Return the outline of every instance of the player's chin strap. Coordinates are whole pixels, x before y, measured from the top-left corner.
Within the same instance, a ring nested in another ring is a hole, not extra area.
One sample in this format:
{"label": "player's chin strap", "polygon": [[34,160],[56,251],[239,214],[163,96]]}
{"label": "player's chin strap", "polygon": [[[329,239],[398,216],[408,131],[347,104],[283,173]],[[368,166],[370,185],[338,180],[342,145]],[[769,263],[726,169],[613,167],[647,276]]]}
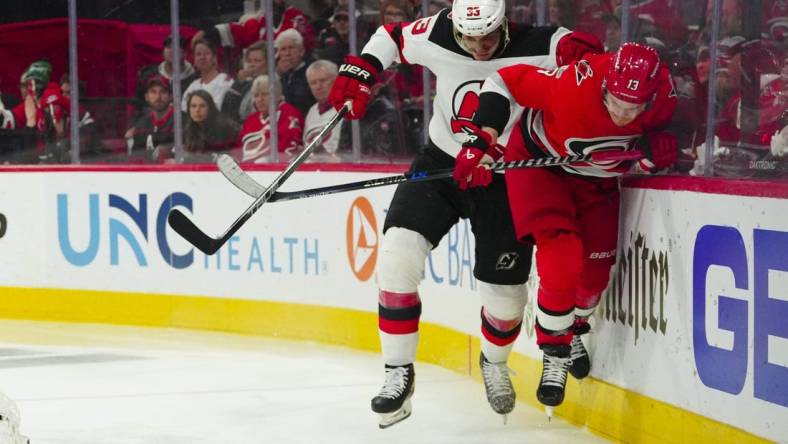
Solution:
{"label": "player's chin strap", "polygon": [[[492,57],[493,58],[497,57],[503,52],[510,42],[510,37],[508,19],[505,16],[500,28],[502,32],[501,39],[497,48],[495,52]],[[459,47],[472,56],[472,53],[466,45],[463,38],[463,34],[453,27],[453,35]]]}

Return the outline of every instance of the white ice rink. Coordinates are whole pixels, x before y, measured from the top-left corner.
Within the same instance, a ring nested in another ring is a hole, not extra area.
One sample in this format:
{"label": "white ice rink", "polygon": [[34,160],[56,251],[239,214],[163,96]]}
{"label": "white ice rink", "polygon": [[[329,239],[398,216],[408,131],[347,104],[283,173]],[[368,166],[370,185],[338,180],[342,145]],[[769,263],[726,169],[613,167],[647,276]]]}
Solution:
{"label": "white ice rink", "polygon": [[[429,443],[463,444],[586,443],[605,442],[600,438],[555,418],[549,424],[543,412],[519,402],[506,427],[488,406],[482,385],[469,377],[430,365],[418,363],[412,417],[384,431],[377,428],[377,418],[369,409],[369,401],[383,382],[380,356],[343,348],[236,335],[182,330],[21,321],[0,321],[0,389],[17,402],[22,413],[22,431],[30,437],[32,444],[253,444],[325,443],[404,444]],[[519,396],[535,396],[529,392]]]}

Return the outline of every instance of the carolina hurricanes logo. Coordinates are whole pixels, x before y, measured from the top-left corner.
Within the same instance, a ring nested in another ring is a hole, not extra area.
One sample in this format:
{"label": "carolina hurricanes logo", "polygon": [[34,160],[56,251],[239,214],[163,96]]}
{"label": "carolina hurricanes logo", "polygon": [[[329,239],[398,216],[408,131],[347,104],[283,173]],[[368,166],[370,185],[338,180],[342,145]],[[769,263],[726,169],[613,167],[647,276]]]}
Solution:
{"label": "carolina hurricanes logo", "polygon": [[[612,150],[623,151],[627,150],[630,142],[638,136],[636,135],[631,135],[627,136],[611,136],[595,138],[568,138],[564,144],[569,154],[574,155],[583,155],[590,154],[596,151],[605,151]],[[618,163],[618,161],[613,162]]]}
{"label": "carolina hurricanes logo", "polygon": [[358,197],[352,204],[347,217],[346,234],[347,254],[351,270],[358,280],[366,281],[373,275],[376,264],[378,249],[378,235],[376,219],[371,203],[365,197]]}
{"label": "carolina hurricanes logo", "polygon": [[586,79],[593,77],[593,71],[590,66],[589,62],[585,60],[580,60],[575,66],[576,82],[578,86]]}

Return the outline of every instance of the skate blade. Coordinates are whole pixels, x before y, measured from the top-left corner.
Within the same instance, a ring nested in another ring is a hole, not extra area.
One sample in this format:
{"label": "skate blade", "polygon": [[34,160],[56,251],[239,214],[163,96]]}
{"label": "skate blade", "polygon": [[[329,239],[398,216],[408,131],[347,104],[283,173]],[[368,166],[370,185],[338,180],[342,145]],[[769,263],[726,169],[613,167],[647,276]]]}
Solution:
{"label": "skate blade", "polygon": [[412,412],[412,408],[410,399],[407,399],[399,410],[391,413],[380,414],[379,428],[384,429],[396,424],[406,419],[410,416]]}
{"label": "skate blade", "polygon": [[551,422],[553,415],[554,411],[554,407],[550,406],[545,406],[545,412],[547,416],[548,420],[548,422]]}

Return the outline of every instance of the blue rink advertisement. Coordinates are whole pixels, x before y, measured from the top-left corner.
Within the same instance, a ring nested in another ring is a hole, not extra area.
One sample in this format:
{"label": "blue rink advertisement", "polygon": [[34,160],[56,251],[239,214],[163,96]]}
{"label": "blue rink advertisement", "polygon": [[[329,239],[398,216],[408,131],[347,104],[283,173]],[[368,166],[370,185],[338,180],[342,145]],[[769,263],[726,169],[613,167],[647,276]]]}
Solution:
{"label": "blue rink advertisement", "polygon": [[[376,268],[384,221],[393,186],[292,201],[267,203],[213,256],[205,256],[167,226],[167,214],[175,207],[186,213],[206,234],[219,237],[254,200],[237,190],[217,172],[60,172],[54,173],[18,172],[0,175],[0,186],[25,192],[4,194],[0,200],[0,262],[5,286],[109,291],[260,300],[327,306],[377,312]],[[593,334],[588,336],[594,378],[776,441],[788,440],[788,272],[788,200],[784,199],[624,187],[617,263],[593,320]],[[424,268],[422,320],[472,335],[479,335],[479,299],[472,273],[474,242],[469,223],[461,220],[429,255]],[[303,172],[292,175],[281,191],[291,191],[385,176],[381,173]],[[514,350],[534,358],[540,357],[532,335],[536,282],[533,278],[523,332]],[[252,176],[263,184],[271,183],[276,172],[255,172]]]}
{"label": "blue rink advertisement", "polygon": [[692,192],[624,188],[622,217],[617,264],[597,312],[593,342],[593,376],[626,388],[777,441],[788,439],[788,305],[788,200]]}

